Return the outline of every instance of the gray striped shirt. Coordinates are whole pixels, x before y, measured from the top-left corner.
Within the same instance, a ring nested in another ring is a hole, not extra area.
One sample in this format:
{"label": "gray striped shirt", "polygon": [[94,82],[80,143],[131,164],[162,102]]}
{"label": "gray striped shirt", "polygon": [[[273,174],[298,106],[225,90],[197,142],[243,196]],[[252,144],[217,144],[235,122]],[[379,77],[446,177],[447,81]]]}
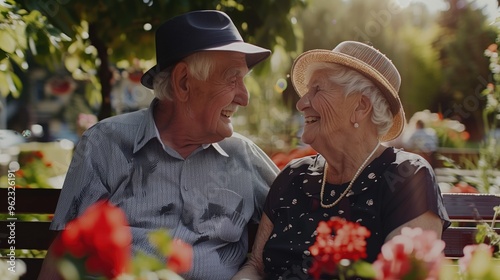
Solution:
{"label": "gray striped shirt", "polygon": [[168,229],[171,236],[193,245],[194,257],[192,270],[183,276],[187,279],[230,279],[246,258],[248,247],[247,225],[249,221],[259,222],[262,213],[262,209],[269,187],[279,170],[264,152],[248,139],[236,133],[221,142],[203,145],[184,160],[173,148],[162,145],[153,118],[152,109],[154,105],[154,100],[150,108],[109,118],[98,123],[85,132],[77,146],[65,181],[51,227],[52,230],[62,230],[69,221],[79,216],[88,207],[100,199],[107,199],[125,211],[133,236],[133,252],[142,251],[155,255],[155,251],[149,243],[147,237],[148,232],[161,228]]}

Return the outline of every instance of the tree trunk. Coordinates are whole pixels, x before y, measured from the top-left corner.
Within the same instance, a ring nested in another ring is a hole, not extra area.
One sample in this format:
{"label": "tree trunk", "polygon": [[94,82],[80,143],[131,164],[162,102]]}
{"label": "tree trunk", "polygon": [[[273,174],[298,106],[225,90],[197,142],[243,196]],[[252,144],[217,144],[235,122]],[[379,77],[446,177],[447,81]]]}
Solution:
{"label": "tree trunk", "polygon": [[94,24],[89,24],[89,38],[92,44],[97,50],[98,57],[100,60],[100,64],[98,70],[98,77],[101,84],[101,88],[102,102],[100,111],[98,115],[98,119],[101,120],[111,116],[112,111],[111,104],[110,96],[111,92],[111,85],[112,73],[109,66],[109,60],[106,43],[99,37],[98,32],[98,27]]}

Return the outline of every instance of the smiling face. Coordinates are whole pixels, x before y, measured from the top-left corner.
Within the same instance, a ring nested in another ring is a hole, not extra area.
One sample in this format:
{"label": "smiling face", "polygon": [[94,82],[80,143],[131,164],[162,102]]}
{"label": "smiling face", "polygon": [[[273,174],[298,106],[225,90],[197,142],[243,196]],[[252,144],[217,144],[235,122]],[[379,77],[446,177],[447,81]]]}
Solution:
{"label": "smiling face", "polygon": [[332,73],[331,69],[322,68],[312,72],[307,81],[308,92],[300,98],[296,105],[297,109],[302,112],[305,118],[304,130],[302,136],[302,141],[317,149],[333,139],[339,140],[352,126],[350,119],[356,104],[360,97],[360,94],[353,94],[345,97],[343,88],[329,79]]}
{"label": "smiling face", "polygon": [[192,121],[191,128],[196,133],[198,137],[202,138],[204,143],[208,143],[217,142],[232,135],[233,129],[231,122],[231,117],[237,110],[239,106],[247,106],[249,98],[248,92],[243,82],[244,77],[248,72],[248,70],[244,54],[235,52],[220,52],[212,51],[210,53],[215,62],[209,76],[205,81],[199,80],[191,76],[189,82],[190,98],[188,106],[189,113],[189,117]]}

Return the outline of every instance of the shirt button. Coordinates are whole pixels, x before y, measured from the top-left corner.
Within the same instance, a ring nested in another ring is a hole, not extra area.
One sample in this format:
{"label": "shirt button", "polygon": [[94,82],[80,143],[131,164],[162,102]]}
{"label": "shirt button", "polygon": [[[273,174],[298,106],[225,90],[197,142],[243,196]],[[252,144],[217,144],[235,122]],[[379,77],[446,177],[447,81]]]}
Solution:
{"label": "shirt button", "polygon": [[183,186],[184,190],[186,190],[187,192],[188,189],[186,185]]}

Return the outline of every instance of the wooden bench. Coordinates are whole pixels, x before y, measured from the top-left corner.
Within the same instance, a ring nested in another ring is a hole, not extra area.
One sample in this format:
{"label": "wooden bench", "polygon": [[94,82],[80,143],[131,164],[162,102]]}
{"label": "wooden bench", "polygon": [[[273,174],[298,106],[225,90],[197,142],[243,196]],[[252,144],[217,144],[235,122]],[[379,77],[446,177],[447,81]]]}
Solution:
{"label": "wooden bench", "polygon": [[[17,215],[24,214],[54,214],[61,189],[15,189],[15,195],[9,192],[13,189],[0,188],[0,215],[8,217],[0,220],[0,249],[8,250],[10,254],[11,246],[15,246],[15,250],[47,250],[55,237],[55,233],[49,230],[50,221],[24,221],[17,219]],[[32,280],[37,278],[43,262],[43,258],[18,257],[16,252],[16,259],[20,259],[26,264],[27,272],[21,279]],[[14,197],[15,205],[11,216],[8,209],[8,201],[13,201],[7,197]],[[13,224],[16,226],[10,230],[8,226]],[[9,239],[15,241],[15,244],[9,243]],[[4,257],[11,258],[8,255]]]}
{"label": "wooden bench", "polygon": [[[13,189],[0,188],[0,193],[1,207],[0,214],[8,218],[0,219],[0,249],[10,251],[12,245],[17,250],[39,250],[46,251],[50,246],[56,235],[54,231],[49,230],[50,221],[24,221],[9,218],[16,218],[16,215],[23,214],[54,214],[60,193],[60,189],[15,189],[15,203],[13,212],[14,216],[9,216],[8,205],[9,192]],[[18,257],[16,254],[16,258],[21,260],[26,264],[27,272],[20,280],[32,280],[37,279],[39,273],[44,259],[39,257]],[[249,244],[248,249],[250,253],[258,226],[259,225],[250,223],[248,228]],[[11,233],[8,227],[13,221],[15,224],[15,229]],[[9,237],[15,241],[15,244],[9,244]],[[8,255],[3,257],[9,259]]]}
{"label": "wooden bench", "polygon": [[[447,257],[452,258],[458,258],[463,256],[463,249],[466,245],[475,244],[474,238],[476,231],[476,225],[478,221],[491,222],[494,217],[494,212],[493,208],[500,205],[500,196],[488,194],[472,194],[450,193],[443,193],[443,200],[449,216],[453,223],[451,227],[444,231],[442,238],[446,244],[444,252]],[[500,228],[494,228],[499,234]]]}
{"label": "wooden bench", "polygon": [[[451,258],[457,258],[463,255],[462,250],[464,246],[474,243],[475,225],[477,223],[476,216],[486,221],[492,221],[494,212],[492,207],[500,205],[500,196],[484,194],[458,194],[444,193],[443,197],[445,206],[454,224],[443,233],[442,239],[446,242],[445,255]],[[53,214],[60,194],[60,189],[15,189],[15,214],[49,213]],[[47,250],[55,236],[49,229],[50,221],[25,221],[15,220],[15,243],[16,249],[26,249]],[[44,258],[20,258],[25,262],[28,269],[26,274],[21,278],[29,280],[36,279]],[[13,220],[4,220],[0,221],[0,249],[10,249],[9,239],[11,235],[7,227]],[[8,189],[0,189],[1,210],[0,214],[8,215],[7,206]],[[249,251],[251,249],[257,226],[252,224],[249,228]]]}

